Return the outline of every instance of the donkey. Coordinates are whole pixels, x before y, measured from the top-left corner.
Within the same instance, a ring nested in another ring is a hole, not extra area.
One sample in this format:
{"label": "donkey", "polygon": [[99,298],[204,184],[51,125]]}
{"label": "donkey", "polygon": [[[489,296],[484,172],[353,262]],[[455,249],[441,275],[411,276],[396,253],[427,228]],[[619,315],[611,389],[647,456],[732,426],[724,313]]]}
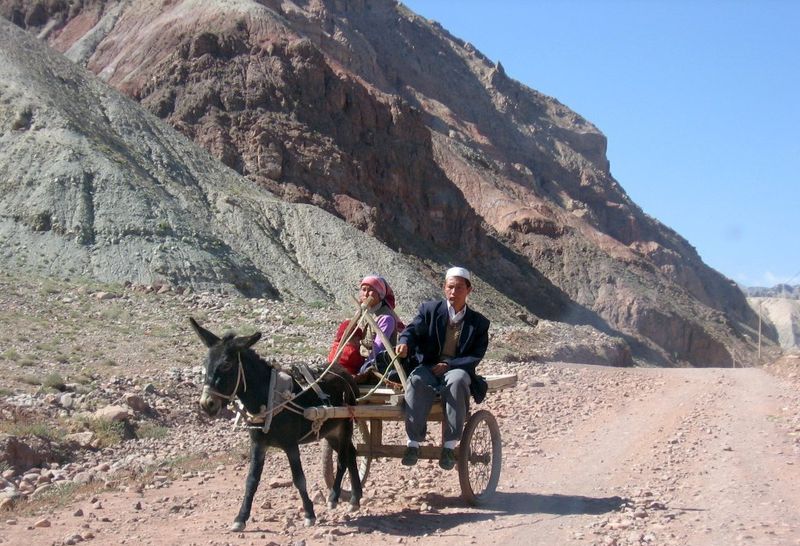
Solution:
{"label": "donkey", "polygon": [[[312,422],[303,417],[301,409],[323,404],[314,389],[303,390],[293,378],[291,388],[295,397],[291,403],[299,412],[285,409],[266,418],[272,420],[266,433],[261,426],[250,427],[250,462],[243,501],[230,531],[243,531],[250,516],[253,499],[259,484],[268,447],[279,447],[288,457],[293,482],[302,500],[306,527],[314,524],[316,518],[313,505],[308,495],[298,444],[325,438],[338,453],[336,474],[328,499],[328,507],[335,507],[340,497],[342,480],[345,470],[349,470],[352,491],[351,510],[359,509],[362,490],[356,459],[356,450],[352,443],[353,423],[350,419],[331,419],[324,421],[318,432],[312,428]],[[263,414],[268,402],[273,367],[250,348],[261,338],[260,332],[247,337],[228,334],[221,338],[201,326],[190,316],[192,327],[209,350],[205,361],[206,371],[205,383],[199,403],[204,412],[212,417],[237,396],[247,412],[253,415]],[[355,405],[358,390],[352,376],[337,364],[321,377],[318,384],[334,406]]]}

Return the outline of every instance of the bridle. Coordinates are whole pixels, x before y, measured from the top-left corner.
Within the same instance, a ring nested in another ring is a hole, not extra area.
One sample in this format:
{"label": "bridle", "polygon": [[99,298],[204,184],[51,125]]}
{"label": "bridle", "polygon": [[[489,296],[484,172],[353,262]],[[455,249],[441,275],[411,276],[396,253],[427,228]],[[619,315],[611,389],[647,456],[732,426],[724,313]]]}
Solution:
{"label": "bridle", "polygon": [[241,352],[237,351],[238,361],[237,377],[235,385],[231,394],[227,395],[221,393],[207,384],[204,385],[202,395],[209,394],[215,397],[220,398],[229,402],[236,399],[240,384],[243,385],[243,392],[247,392],[247,385],[241,356]]}
{"label": "bridle", "polygon": [[[236,426],[240,418],[244,418],[246,422],[254,423],[263,422],[261,426],[245,425],[245,428],[259,429],[266,434],[269,430],[273,416],[285,409],[302,416],[305,408],[294,402],[298,397],[310,389],[318,389],[317,383],[327,373],[335,373],[331,370],[332,364],[331,362],[320,375],[297,393],[282,393],[285,399],[279,402],[274,398],[279,394],[274,391],[277,384],[278,370],[271,368],[270,384],[267,405],[262,407],[262,411],[258,414],[250,414],[246,411],[241,403],[233,405],[237,413]],[[240,385],[243,385],[243,392],[247,392],[247,384],[240,350],[237,351],[238,363],[236,383],[231,394],[227,395],[219,392],[208,384],[204,384],[201,396],[211,395],[229,402],[237,398]],[[303,438],[313,433],[318,436],[324,419],[314,419],[312,423],[312,428]]]}

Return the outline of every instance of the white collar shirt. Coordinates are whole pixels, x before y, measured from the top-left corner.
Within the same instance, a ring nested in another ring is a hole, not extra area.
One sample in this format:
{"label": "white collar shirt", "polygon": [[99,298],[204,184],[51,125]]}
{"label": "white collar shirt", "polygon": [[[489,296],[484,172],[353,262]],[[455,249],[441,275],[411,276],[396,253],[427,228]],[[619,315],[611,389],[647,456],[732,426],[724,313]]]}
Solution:
{"label": "white collar shirt", "polygon": [[460,323],[463,319],[465,315],[467,308],[466,303],[460,312],[456,312],[454,308],[448,300],[447,305],[448,310],[449,320],[451,324],[456,324]]}

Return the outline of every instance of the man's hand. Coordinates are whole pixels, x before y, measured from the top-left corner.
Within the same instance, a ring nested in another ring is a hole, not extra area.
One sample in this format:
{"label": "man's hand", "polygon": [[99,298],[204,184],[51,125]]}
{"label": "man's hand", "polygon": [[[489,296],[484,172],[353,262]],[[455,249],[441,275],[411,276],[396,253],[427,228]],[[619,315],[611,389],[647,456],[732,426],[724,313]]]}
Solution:
{"label": "man's hand", "polygon": [[449,369],[449,364],[441,362],[431,368],[432,373],[437,377],[442,377]]}
{"label": "man's hand", "polygon": [[408,352],[408,348],[407,344],[398,344],[395,349],[395,351],[396,355],[400,358],[404,358],[406,357]]}

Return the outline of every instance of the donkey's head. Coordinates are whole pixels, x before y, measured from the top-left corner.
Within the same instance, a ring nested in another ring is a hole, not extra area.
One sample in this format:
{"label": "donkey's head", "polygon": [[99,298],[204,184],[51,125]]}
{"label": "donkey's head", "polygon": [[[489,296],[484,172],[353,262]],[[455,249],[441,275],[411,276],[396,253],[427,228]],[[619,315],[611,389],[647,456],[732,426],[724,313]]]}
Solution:
{"label": "donkey's head", "polygon": [[230,400],[234,399],[243,386],[244,374],[241,352],[255,344],[260,338],[262,334],[258,333],[248,336],[236,336],[229,334],[221,338],[199,325],[191,316],[189,320],[195,331],[209,350],[205,360],[205,378],[203,390],[199,402],[202,409],[210,416],[215,416]]}

